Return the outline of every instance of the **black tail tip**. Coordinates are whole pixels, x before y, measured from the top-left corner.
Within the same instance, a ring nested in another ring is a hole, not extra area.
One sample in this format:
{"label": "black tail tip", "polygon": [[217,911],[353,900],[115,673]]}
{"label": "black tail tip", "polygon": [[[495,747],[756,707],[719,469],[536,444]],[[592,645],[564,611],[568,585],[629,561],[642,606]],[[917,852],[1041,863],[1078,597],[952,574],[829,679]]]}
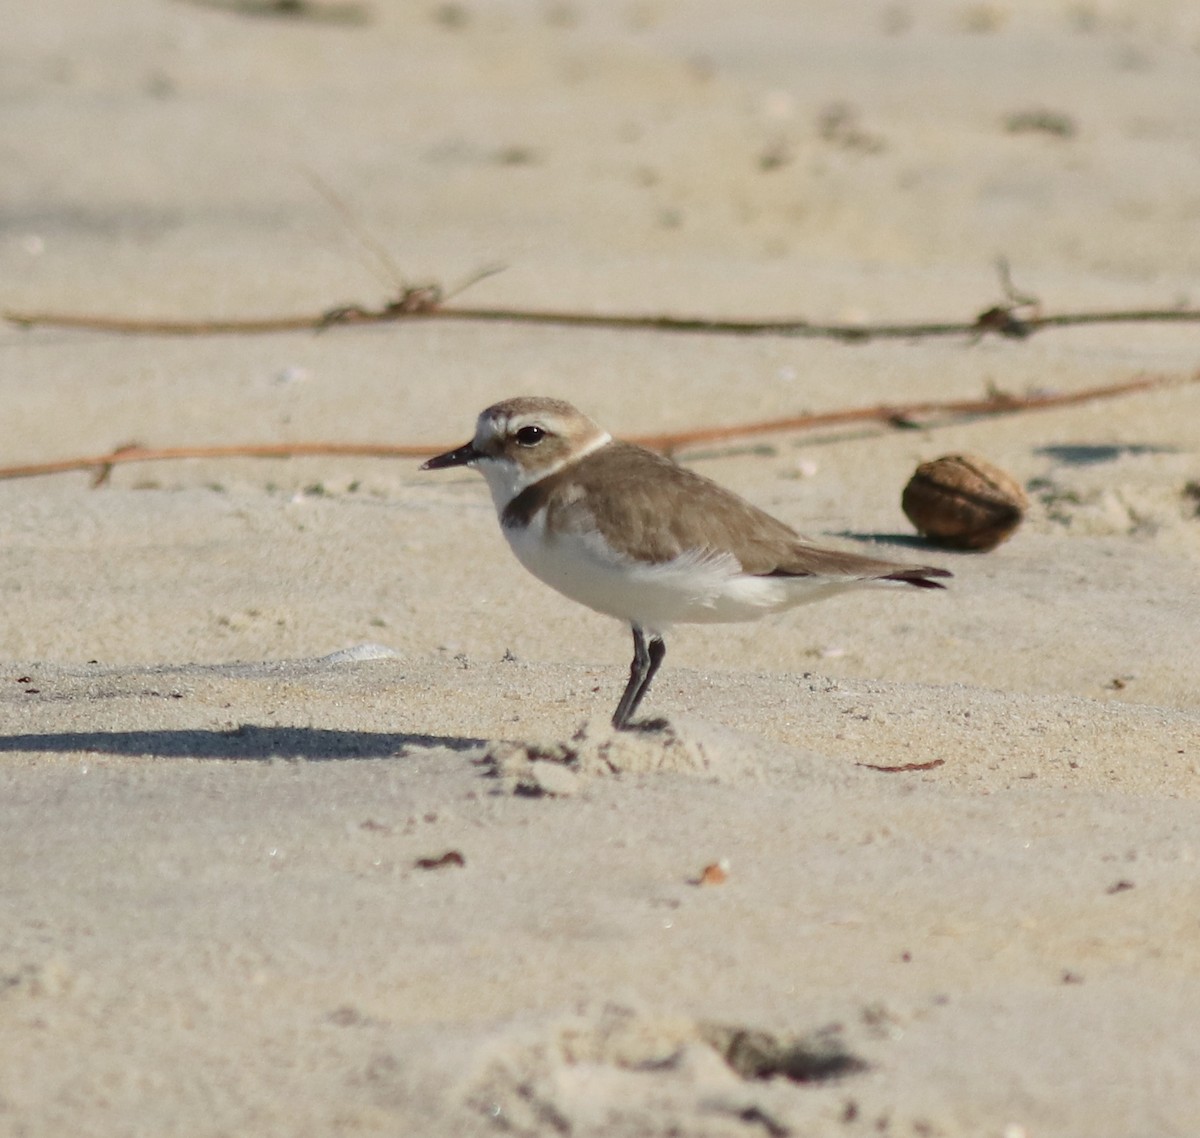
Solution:
{"label": "black tail tip", "polygon": [[943,589],[947,587],[939,581],[930,578],[950,578],[954,575],[948,570],[934,567],[915,567],[885,575],[882,579],[908,584],[920,588]]}

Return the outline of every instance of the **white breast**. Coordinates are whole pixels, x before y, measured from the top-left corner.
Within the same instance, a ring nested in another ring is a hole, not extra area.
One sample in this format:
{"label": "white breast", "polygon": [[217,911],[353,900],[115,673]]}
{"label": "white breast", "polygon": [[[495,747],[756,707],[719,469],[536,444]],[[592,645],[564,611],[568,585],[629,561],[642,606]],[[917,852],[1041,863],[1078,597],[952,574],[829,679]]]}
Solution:
{"label": "white breast", "polygon": [[756,577],[744,574],[732,553],[690,552],[664,564],[639,563],[614,551],[598,533],[546,535],[544,512],[537,513],[527,527],[509,527],[503,531],[515,555],[532,574],[567,597],[594,610],[660,633],[673,624],[746,621],[849,588],[853,582],[832,582],[811,578]]}

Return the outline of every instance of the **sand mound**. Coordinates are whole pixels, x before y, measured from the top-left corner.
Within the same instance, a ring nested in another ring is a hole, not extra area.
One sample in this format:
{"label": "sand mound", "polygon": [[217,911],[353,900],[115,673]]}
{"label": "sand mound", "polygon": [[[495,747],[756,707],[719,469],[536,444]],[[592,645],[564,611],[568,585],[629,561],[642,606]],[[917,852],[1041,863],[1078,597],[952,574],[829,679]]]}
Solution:
{"label": "sand mound", "polygon": [[602,719],[586,719],[568,739],[497,741],[489,744],[482,761],[516,793],[566,795],[578,792],[584,779],[665,773],[691,775],[719,782],[731,783],[764,778],[772,770],[804,768],[814,774],[823,769],[826,778],[833,774],[828,760],[693,717],[681,717],[672,721],[654,720],[637,730],[617,731]]}

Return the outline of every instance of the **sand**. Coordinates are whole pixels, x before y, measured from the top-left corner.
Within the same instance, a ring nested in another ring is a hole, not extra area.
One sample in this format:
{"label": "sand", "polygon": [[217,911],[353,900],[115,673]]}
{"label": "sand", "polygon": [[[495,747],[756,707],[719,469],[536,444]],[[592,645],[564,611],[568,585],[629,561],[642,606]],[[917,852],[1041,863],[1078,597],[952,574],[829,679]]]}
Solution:
{"label": "sand", "polygon": [[[98,488],[81,472],[0,484],[0,1134],[22,1135],[852,1135],[1124,1138],[1200,1133],[1200,870],[1200,517],[1200,385],[1184,383],[1117,400],[998,418],[772,435],[685,451],[679,458],[825,542],[952,569],[947,593],[862,593],[746,626],[678,628],[645,709],[668,729],[617,737],[606,726],[628,668],[628,631],[547,591],[507,553],[481,478],[388,459],[196,460],[118,466]],[[183,0],[10,3],[0,53],[2,307],[183,318],[308,314],[505,264],[462,298],[481,305],[844,321],[967,320],[1004,298],[994,259],[1049,312],[1198,303],[1200,13],[1184,2],[829,4],[678,2],[317,3],[301,18]],[[489,401],[524,392],[568,398],[624,436],[888,402],[1079,389],[1148,374],[1187,380],[1200,364],[1194,325],[1153,324],[1049,330],[1032,337],[870,342],[426,323],[273,335],[177,338],[0,326],[0,463],[34,462],[118,447],[312,441],[459,444]],[[987,555],[930,550],[899,511],[900,490],[917,462],[963,450],[984,455],[1027,485],[1033,508],[1013,539]],[[343,216],[399,266],[383,268]]]}

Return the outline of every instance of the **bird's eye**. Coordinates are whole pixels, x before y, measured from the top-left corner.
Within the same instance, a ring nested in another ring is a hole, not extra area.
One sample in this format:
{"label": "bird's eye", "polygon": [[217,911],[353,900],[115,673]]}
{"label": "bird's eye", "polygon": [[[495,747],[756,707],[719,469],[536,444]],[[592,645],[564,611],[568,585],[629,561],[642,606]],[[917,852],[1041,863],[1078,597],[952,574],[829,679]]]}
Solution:
{"label": "bird's eye", "polygon": [[521,428],[517,431],[515,436],[518,443],[524,447],[532,447],[538,444],[545,437],[546,432],[542,427],[534,425],[530,425]]}

